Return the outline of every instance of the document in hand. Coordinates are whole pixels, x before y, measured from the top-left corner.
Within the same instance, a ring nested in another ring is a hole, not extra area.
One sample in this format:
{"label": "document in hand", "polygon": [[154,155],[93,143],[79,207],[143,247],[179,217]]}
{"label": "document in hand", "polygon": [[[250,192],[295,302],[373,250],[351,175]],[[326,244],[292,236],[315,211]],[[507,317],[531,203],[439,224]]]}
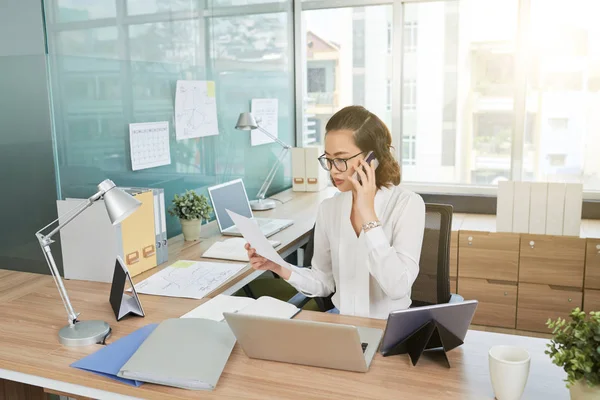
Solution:
{"label": "document in hand", "polygon": [[162,321],[120,370],[118,376],[123,378],[193,390],[211,390],[215,388],[236,341],[235,337],[227,324],[205,319],[182,319],[178,318]]}
{"label": "document in hand", "polygon": [[230,296],[220,294],[184,315],[180,318],[202,318],[217,321],[224,321],[223,313],[225,312],[245,314],[290,319],[301,310],[294,305],[268,296],[262,296],[256,299],[246,297]]}
{"label": "document in hand", "polygon": [[291,270],[290,266],[287,263],[272,246],[268,240],[261,231],[259,227],[255,222],[248,218],[235,213],[229,210],[226,210],[240,232],[249,244],[256,249],[257,253],[261,256],[283,267]]}
{"label": "document in hand", "polygon": [[[244,247],[247,241],[243,238],[233,238],[222,241],[216,242],[201,255],[205,258],[225,259],[227,260],[242,261],[249,262],[247,252]],[[277,241],[269,241],[272,246],[275,247],[279,246],[281,243]]]}

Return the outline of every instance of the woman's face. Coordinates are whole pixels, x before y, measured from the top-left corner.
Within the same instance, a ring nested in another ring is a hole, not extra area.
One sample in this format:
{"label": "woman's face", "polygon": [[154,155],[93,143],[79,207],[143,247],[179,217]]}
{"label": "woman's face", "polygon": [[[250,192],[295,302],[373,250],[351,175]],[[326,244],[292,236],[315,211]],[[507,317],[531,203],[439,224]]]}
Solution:
{"label": "woman's face", "polygon": [[338,163],[342,167],[340,171],[336,166],[332,166],[330,173],[331,178],[336,187],[342,192],[350,191],[353,187],[348,178],[354,174],[356,168],[359,164],[361,159],[364,159],[364,154],[360,154],[361,150],[355,143],[352,131],[346,130],[328,131],[325,137],[325,156],[329,159],[346,159],[347,169],[343,168],[343,161]]}

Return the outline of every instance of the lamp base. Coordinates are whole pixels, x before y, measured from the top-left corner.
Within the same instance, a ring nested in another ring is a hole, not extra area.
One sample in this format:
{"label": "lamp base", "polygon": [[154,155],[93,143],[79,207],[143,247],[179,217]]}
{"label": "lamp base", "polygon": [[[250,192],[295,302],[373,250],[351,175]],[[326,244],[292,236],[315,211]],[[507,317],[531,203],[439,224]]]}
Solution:
{"label": "lamp base", "polygon": [[274,200],[270,199],[264,199],[260,200],[254,200],[250,201],[250,205],[252,210],[258,211],[262,211],[272,209],[276,207],[276,203]]}
{"label": "lamp base", "polygon": [[63,327],[59,332],[59,340],[62,345],[69,346],[84,346],[102,343],[110,335],[111,329],[109,325],[106,322],[97,320],[93,320],[89,321],[83,321],[77,322],[73,325]]}

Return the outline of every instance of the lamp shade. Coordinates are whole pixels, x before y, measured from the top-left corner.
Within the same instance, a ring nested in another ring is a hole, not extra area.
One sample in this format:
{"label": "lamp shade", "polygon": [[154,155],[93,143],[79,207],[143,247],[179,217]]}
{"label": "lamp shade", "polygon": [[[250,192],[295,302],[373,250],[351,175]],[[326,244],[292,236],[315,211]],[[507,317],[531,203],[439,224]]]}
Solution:
{"label": "lamp shade", "polygon": [[121,222],[140,207],[141,202],[122,190],[116,187],[112,181],[107,179],[98,185],[98,189],[104,192],[103,198],[110,219],[113,225],[115,225]]}
{"label": "lamp shade", "polygon": [[250,130],[257,129],[258,127],[257,123],[254,117],[251,113],[247,112],[242,112],[240,114],[235,128],[239,130]]}

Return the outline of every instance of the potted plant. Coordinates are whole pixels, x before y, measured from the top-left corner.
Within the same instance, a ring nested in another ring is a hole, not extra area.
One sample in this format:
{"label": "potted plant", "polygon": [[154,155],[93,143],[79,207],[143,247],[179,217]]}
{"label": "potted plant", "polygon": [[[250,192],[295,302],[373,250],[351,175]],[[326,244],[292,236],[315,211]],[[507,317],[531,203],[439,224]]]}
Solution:
{"label": "potted plant", "polygon": [[570,313],[570,321],[559,318],[555,321],[548,320],[547,325],[553,332],[553,337],[546,352],[552,359],[553,363],[563,368],[567,374],[567,386],[570,390],[572,400],[600,399],[600,312],[590,312],[586,319],[586,313],[577,308]]}
{"label": "potted plant", "polygon": [[200,238],[202,219],[208,219],[212,209],[206,196],[197,194],[192,190],[188,190],[182,195],[175,194],[172,206],[169,210],[169,214],[179,218],[181,225],[185,241],[194,241]]}

